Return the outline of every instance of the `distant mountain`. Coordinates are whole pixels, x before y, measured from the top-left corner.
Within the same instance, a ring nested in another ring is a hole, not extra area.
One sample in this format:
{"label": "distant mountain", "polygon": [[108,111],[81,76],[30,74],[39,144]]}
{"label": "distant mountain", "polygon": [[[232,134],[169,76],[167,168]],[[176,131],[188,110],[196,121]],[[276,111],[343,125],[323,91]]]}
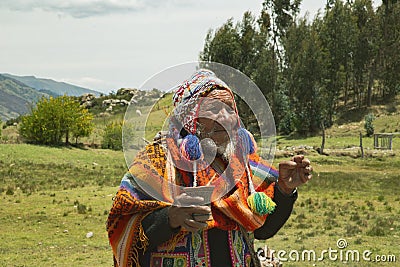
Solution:
{"label": "distant mountain", "polygon": [[17,80],[0,74],[0,119],[4,121],[9,119],[18,117],[20,115],[27,113],[30,105],[40,99],[43,95],[48,96],[48,95],[37,90]]}
{"label": "distant mountain", "polygon": [[57,96],[63,95],[65,94],[71,96],[80,96],[84,94],[89,93],[96,95],[100,95],[100,92],[81,87],[73,85],[63,82],[58,82],[51,79],[38,78],[34,76],[18,76],[10,74],[2,74],[2,75],[16,80],[21,82],[30,87],[50,95]]}

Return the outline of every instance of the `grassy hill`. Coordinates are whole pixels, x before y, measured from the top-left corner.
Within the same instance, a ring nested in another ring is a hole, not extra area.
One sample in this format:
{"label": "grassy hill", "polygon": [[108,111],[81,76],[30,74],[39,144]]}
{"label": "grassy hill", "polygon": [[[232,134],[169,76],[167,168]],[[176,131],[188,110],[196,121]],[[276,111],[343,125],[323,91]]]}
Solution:
{"label": "grassy hill", "polygon": [[0,119],[4,121],[13,118],[17,117],[22,114],[24,114],[28,111],[29,105],[40,99],[43,95],[47,95],[36,90],[22,83],[17,80],[4,76],[0,74]]}
{"label": "grassy hill", "polygon": [[100,95],[100,93],[96,91],[63,82],[58,82],[51,79],[38,78],[34,76],[20,76],[9,74],[4,74],[2,75],[19,81],[39,91],[50,92],[55,95],[64,95],[64,94],[72,96],[80,96],[84,94],[89,93],[97,95]]}
{"label": "grassy hill", "polygon": [[62,82],[57,82],[50,79],[43,79],[32,76],[19,76],[8,74],[0,74],[0,119],[4,121],[16,118],[20,115],[27,113],[30,105],[34,103],[43,96],[58,96],[66,94],[73,96],[80,96],[84,94],[89,93],[96,95],[100,95],[100,93],[96,91]]}

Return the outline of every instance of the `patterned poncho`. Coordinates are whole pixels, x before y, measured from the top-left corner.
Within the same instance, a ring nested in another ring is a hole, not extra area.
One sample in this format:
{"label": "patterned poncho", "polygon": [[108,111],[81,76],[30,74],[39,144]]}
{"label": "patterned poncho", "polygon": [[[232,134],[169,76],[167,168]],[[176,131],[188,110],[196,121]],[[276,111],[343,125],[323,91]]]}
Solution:
{"label": "patterned poncho", "polygon": [[[118,266],[139,266],[139,258],[149,244],[141,224],[142,219],[149,213],[155,210],[170,206],[172,202],[159,201],[148,195],[143,189],[144,187],[148,193],[152,189],[152,195],[159,195],[166,199],[173,198],[169,189],[166,151],[159,144],[155,143],[150,145],[137,156],[129,171],[137,183],[133,186],[124,178],[114,199],[114,203],[107,222],[107,229],[110,241]],[[211,203],[213,220],[208,222],[208,228],[216,227],[225,230],[238,230],[240,225],[251,232],[264,224],[267,215],[260,216],[251,212],[247,204],[246,200],[249,195],[248,178],[242,162],[234,157],[231,170],[226,171],[236,180],[236,185],[229,195]],[[250,157],[255,168],[252,173],[266,172],[272,177],[277,177],[277,170],[261,161],[259,157],[255,154]],[[205,185],[210,177],[218,174],[210,167],[197,173],[200,185]],[[274,183],[266,180],[257,188],[257,192],[264,192],[273,199],[274,189]],[[175,243],[187,233],[182,229],[166,246],[173,248]],[[190,180],[190,173],[181,172],[179,176],[183,184]],[[251,179],[261,179],[254,175]],[[219,183],[224,179],[216,179]],[[218,188],[222,185],[213,184]]]}

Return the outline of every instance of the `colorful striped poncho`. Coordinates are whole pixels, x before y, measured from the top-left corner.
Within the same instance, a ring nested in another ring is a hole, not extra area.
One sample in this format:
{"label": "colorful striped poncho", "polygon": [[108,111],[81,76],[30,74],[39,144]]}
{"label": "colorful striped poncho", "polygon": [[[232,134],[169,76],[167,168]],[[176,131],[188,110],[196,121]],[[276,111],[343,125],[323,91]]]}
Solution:
{"label": "colorful striped poncho", "polygon": [[[171,173],[174,173],[175,184],[190,186],[192,175],[188,172],[176,170],[167,159],[170,157],[175,163],[182,160],[175,142],[172,138],[167,138],[169,151],[166,151],[160,143],[152,143],[139,153],[130,168],[129,173],[125,176],[115,197],[114,202],[107,221],[107,229],[110,243],[112,247],[117,266],[139,266],[139,258],[145,251],[149,244],[143,228],[141,222],[145,216],[155,210],[170,206],[173,201],[174,193],[171,189]],[[252,212],[246,201],[250,193],[249,188],[249,179],[252,179],[253,183],[257,185],[256,191],[265,193],[272,199],[274,194],[274,180],[278,175],[277,170],[263,161],[254,153],[249,156],[249,163],[234,157],[230,160],[230,164],[225,172],[227,177],[215,180],[211,184],[217,188],[214,194],[218,194],[218,188],[224,188],[227,178],[234,182],[235,186],[225,195],[217,199],[211,203],[213,220],[208,222],[207,230],[214,227],[226,230],[237,230],[242,226],[249,231],[253,231],[263,225],[268,215],[259,215]],[[205,185],[209,182],[211,177],[220,176],[211,166],[203,169],[199,168],[197,175],[198,185]],[[174,249],[176,243],[188,233],[182,228],[181,231],[165,244],[165,246]],[[253,174],[246,171],[246,164],[251,167]]]}

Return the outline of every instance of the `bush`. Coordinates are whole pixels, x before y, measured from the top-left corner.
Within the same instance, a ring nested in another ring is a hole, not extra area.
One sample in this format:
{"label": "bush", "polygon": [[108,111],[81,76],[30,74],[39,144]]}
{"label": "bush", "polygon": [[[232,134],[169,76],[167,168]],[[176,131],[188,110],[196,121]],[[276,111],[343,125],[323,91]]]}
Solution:
{"label": "bush", "polygon": [[366,130],[368,138],[374,134],[374,127],[373,122],[375,119],[374,115],[370,113],[371,114],[366,115],[365,118],[365,122],[364,127]]}
{"label": "bush", "polygon": [[103,149],[122,150],[123,148],[123,138],[125,143],[129,143],[133,147],[137,140],[137,135],[134,129],[128,127],[124,127],[124,121],[115,121],[107,124],[104,130],[103,138],[101,146]]}
{"label": "bush", "polygon": [[113,122],[106,125],[103,137],[102,146],[102,148],[109,149],[118,150],[122,150],[122,130],[123,122],[121,121],[119,122]]}
{"label": "bush", "polygon": [[87,209],[86,205],[82,204],[79,203],[77,206],[77,210],[78,214],[86,214]]}
{"label": "bush", "polygon": [[65,138],[65,143],[68,144],[71,137],[77,141],[78,137],[89,136],[89,135],[93,129],[93,124],[92,122],[93,116],[74,99],[71,97],[65,96],[61,96],[56,98],[50,97],[51,98],[42,97],[39,101],[36,106],[32,108],[30,114],[26,115],[21,118],[21,122],[19,130],[20,135],[24,137],[29,142],[41,144],[57,145],[61,143],[63,138]]}
{"label": "bush", "polygon": [[371,222],[370,227],[371,228],[367,231],[367,235],[370,236],[385,236],[390,233],[389,232],[388,230],[394,226],[394,224],[397,220],[397,218],[395,217],[391,217],[383,218],[379,217],[377,218],[376,218],[375,222]]}
{"label": "bush", "polygon": [[6,195],[14,195],[14,191],[13,188],[9,187],[8,187],[6,191]]}

